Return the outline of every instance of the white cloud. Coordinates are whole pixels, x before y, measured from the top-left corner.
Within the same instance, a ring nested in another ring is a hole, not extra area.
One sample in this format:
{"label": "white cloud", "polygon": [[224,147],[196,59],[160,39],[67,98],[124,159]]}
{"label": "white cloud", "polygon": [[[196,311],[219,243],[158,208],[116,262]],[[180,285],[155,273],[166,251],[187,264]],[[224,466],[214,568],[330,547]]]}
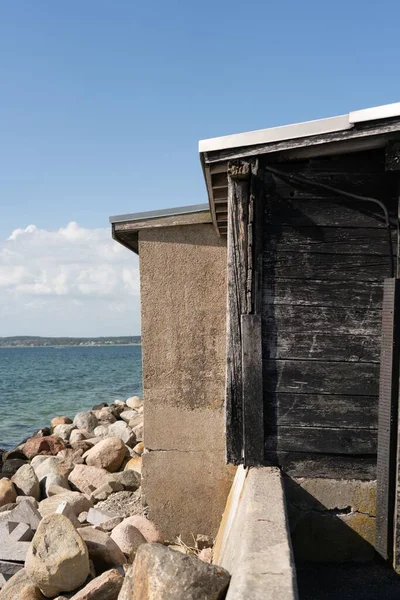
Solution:
{"label": "white cloud", "polygon": [[109,229],[86,229],[71,221],[67,226],[56,231],[48,231],[32,225],[14,230],[6,241],[0,242],[0,330],[0,336],[11,335],[66,335],[83,336],[106,335],[131,335],[139,333],[139,282],[137,256],[113,240]]}

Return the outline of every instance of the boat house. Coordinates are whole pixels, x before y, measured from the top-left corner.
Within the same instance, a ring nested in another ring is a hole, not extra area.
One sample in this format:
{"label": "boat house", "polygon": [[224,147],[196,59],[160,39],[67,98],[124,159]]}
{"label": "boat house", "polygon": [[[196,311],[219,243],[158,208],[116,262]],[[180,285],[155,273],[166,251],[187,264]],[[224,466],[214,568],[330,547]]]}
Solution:
{"label": "boat house", "polygon": [[[349,528],[348,548],[340,547],[340,555],[355,559],[371,546],[390,558],[396,533],[397,443],[399,358],[398,349],[398,212],[400,153],[400,103],[354,112],[337,117],[200,141],[199,151],[208,197],[208,204],[111,218],[113,237],[139,255],[140,264],[145,422],[144,491],[151,518],[161,524],[169,536],[188,535],[202,528],[215,535],[236,466],[275,465],[285,473],[295,547],[310,559],[317,539],[328,536],[325,550],[328,560],[337,551],[330,541],[327,524],[333,508],[344,511],[339,525]],[[317,504],[312,525],[303,525]],[[377,476],[380,482],[377,504],[375,500]]]}

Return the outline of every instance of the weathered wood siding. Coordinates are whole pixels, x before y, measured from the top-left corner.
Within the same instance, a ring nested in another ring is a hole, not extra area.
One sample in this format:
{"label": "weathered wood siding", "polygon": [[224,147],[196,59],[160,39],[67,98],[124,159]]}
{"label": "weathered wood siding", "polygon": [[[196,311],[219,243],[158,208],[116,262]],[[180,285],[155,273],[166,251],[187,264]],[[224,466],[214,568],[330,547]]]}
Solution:
{"label": "weathered wood siding", "polygon": [[[383,278],[392,276],[388,235],[382,211],[377,205],[306,190],[299,191],[274,177],[274,184],[266,201],[263,236],[263,347],[266,456],[283,464],[290,456],[347,455],[363,457],[370,473],[371,457],[376,456],[382,290]],[[313,161],[293,163],[280,168],[353,193],[373,196],[385,201],[394,218],[396,208],[395,181],[391,173],[385,173],[383,150]],[[393,226],[393,248],[396,252],[396,234]]]}

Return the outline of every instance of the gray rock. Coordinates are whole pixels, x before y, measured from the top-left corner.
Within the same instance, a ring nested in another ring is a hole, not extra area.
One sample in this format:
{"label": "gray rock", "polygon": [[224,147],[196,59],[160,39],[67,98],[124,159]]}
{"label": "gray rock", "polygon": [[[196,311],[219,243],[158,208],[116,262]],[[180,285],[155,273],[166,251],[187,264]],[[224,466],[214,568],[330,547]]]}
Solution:
{"label": "gray rock", "polygon": [[12,481],[19,495],[28,496],[34,497],[36,500],[40,500],[40,488],[39,481],[34,470],[30,464],[25,464],[20,468],[12,478]]}
{"label": "gray rock", "polygon": [[14,576],[9,579],[1,590],[0,595],[0,600],[45,600],[39,589],[30,579],[25,569],[21,568]]}
{"label": "gray rock", "polygon": [[82,493],[64,490],[66,491],[52,496],[40,502],[39,509],[40,514],[44,517],[55,513],[60,503],[65,501],[69,503],[77,516],[82,512],[87,511],[93,506],[92,502]]}
{"label": "gray rock", "polygon": [[49,457],[47,455],[46,459],[36,466],[37,465],[32,465],[38,478],[40,483],[46,476],[52,475],[58,475],[68,477],[68,476],[72,469],[71,465],[70,465],[62,459],[57,456],[53,456]]}
{"label": "gray rock", "polygon": [[93,503],[106,500],[110,495],[116,492],[123,491],[124,488],[122,484],[116,481],[110,481],[105,483],[91,493],[90,498]]}
{"label": "gray rock", "polygon": [[71,433],[69,441],[72,448],[73,447],[74,449],[74,444],[78,442],[86,441],[94,437],[93,433],[91,433],[88,431],[84,429],[76,429],[71,432]]}
{"label": "gray rock", "polygon": [[58,474],[52,473],[42,478],[40,484],[41,494],[43,498],[49,497],[49,490],[55,486],[66,490],[71,492],[69,485],[68,480],[65,476]]}
{"label": "gray rock", "polygon": [[90,496],[91,493],[105,483],[113,480],[113,476],[104,469],[85,465],[76,465],[68,477],[71,487]]}
{"label": "gray rock", "polygon": [[22,466],[29,463],[27,459],[13,458],[14,459],[9,459],[4,462],[3,461],[2,469],[2,473],[8,477],[12,477],[20,468]]}
{"label": "gray rock", "polygon": [[126,577],[120,593],[119,600],[145,599],[150,600],[219,600],[223,598],[229,585],[230,577],[229,573],[223,568],[200,561],[197,557],[182,554],[160,544],[141,544],[138,549],[135,561]]}
{"label": "gray rock", "polygon": [[30,578],[40,589],[44,595],[51,598],[63,592],[73,591],[85,583],[90,571],[88,551],[84,542],[69,520],[64,515],[52,514],[43,519],[33,539],[25,561],[25,568]]}
{"label": "gray rock", "polygon": [[108,436],[120,438],[128,447],[132,448],[136,443],[136,439],[135,435],[129,426],[125,422],[121,421],[117,421],[109,426],[108,432]]}
{"label": "gray rock", "polygon": [[105,424],[104,424],[97,426],[94,431],[94,434],[95,436],[100,438],[105,437],[108,435],[109,425]]}
{"label": "gray rock", "polygon": [[138,415],[136,414],[138,414],[136,410],[126,410],[120,414],[120,419],[121,419],[127,423],[129,423],[131,420],[132,419]]}
{"label": "gray rock", "polygon": [[32,529],[26,523],[13,523],[8,521],[6,522],[0,523],[0,560],[4,560],[24,562],[34,534]]}
{"label": "gray rock", "polygon": [[145,544],[147,540],[135,526],[131,525],[128,518],[124,520],[112,530],[111,537],[117,544],[126,556],[130,557],[130,562],[132,562],[138,549],[141,544]]}
{"label": "gray rock", "polygon": [[16,503],[17,505],[21,503],[28,502],[35,508],[37,509],[39,504],[37,500],[33,497],[29,496],[18,496],[16,500]]}
{"label": "gray rock", "polygon": [[98,425],[98,421],[95,415],[90,411],[85,412],[81,412],[77,413],[73,421],[73,423],[77,429],[85,430],[88,432],[92,433],[97,426]]}
{"label": "gray rock", "polygon": [[74,527],[77,528],[81,525],[76,515],[72,506],[66,501],[64,501],[59,504],[54,514],[60,514],[68,518],[71,522]]}
{"label": "gray rock", "polygon": [[111,568],[119,566],[126,563],[127,561],[121,550],[115,542],[107,533],[98,530],[91,526],[89,527],[85,527],[78,530],[88,549],[90,558],[93,562],[95,567],[96,573],[102,573]]}
{"label": "gray rock", "polygon": [[144,426],[143,423],[132,428],[133,433],[134,432],[137,441],[143,441],[144,430]]}
{"label": "gray rock", "polygon": [[76,429],[76,426],[72,424],[60,424],[55,427],[52,434],[66,441],[69,440],[71,434],[74,429]]}
{"label": "gray rock", "polygon": [[36,530],[41,520],[41,516],[38,510],[31,503],[26,501],[27,502],[20,502],[15,509],[8,513],[4,514],[5,515],[0,514],[0,523],[5,521],[9,521],[15,523],[23,523],[28,524],[34,530]]}
{"label": "gray rock", "polygon": [[101,511],[94,508],[90,508],[86,516],[87,522],[94,526],[97,526],[102,524],[117,516],[111,512]]}
{"label": "gray rock", "polygon": [[89,582],[84,588],[72,596],[71,600],[117,600],[120,590],[122,586],[124,577],[117,569],[113,569],[103,573],[103,574]]}
{"label": "gray rock", "polygon": [[130,491],[136,491],[140,487],[141,483],[141,474],[133,470],[129,470],[116,473],[113,474],[114,480],[122,484],[124,489]]}
{"label": "gray rock", "polygon": [[123,517],[115,516],[107,521],[102,523],[96,527],[102,531],[106,532],[110,532],[123,521]]}

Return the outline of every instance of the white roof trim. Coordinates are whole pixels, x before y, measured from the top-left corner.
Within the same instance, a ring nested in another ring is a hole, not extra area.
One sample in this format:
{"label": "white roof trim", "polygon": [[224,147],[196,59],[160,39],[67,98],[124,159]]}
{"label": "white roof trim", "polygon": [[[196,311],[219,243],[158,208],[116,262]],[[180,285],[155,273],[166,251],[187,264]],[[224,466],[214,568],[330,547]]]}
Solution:
{"label": "white roof trim", "polygon": [[325,134],[351,129],[357,123],[393,117],[400,116],[400,102],[352,112],[347,115],[328,118],[249,132],[202,140],[199,143],[199,153],[209,152],[238,147],[277,142],[286,140]]}
{"label": "white roof trim", "polygon": [[400,102],[394,103],[371,108],[355,111],[349,113],[349,122],[353,124],[361,122],[377,120],[387,118],[395,117],[400,115]]}

